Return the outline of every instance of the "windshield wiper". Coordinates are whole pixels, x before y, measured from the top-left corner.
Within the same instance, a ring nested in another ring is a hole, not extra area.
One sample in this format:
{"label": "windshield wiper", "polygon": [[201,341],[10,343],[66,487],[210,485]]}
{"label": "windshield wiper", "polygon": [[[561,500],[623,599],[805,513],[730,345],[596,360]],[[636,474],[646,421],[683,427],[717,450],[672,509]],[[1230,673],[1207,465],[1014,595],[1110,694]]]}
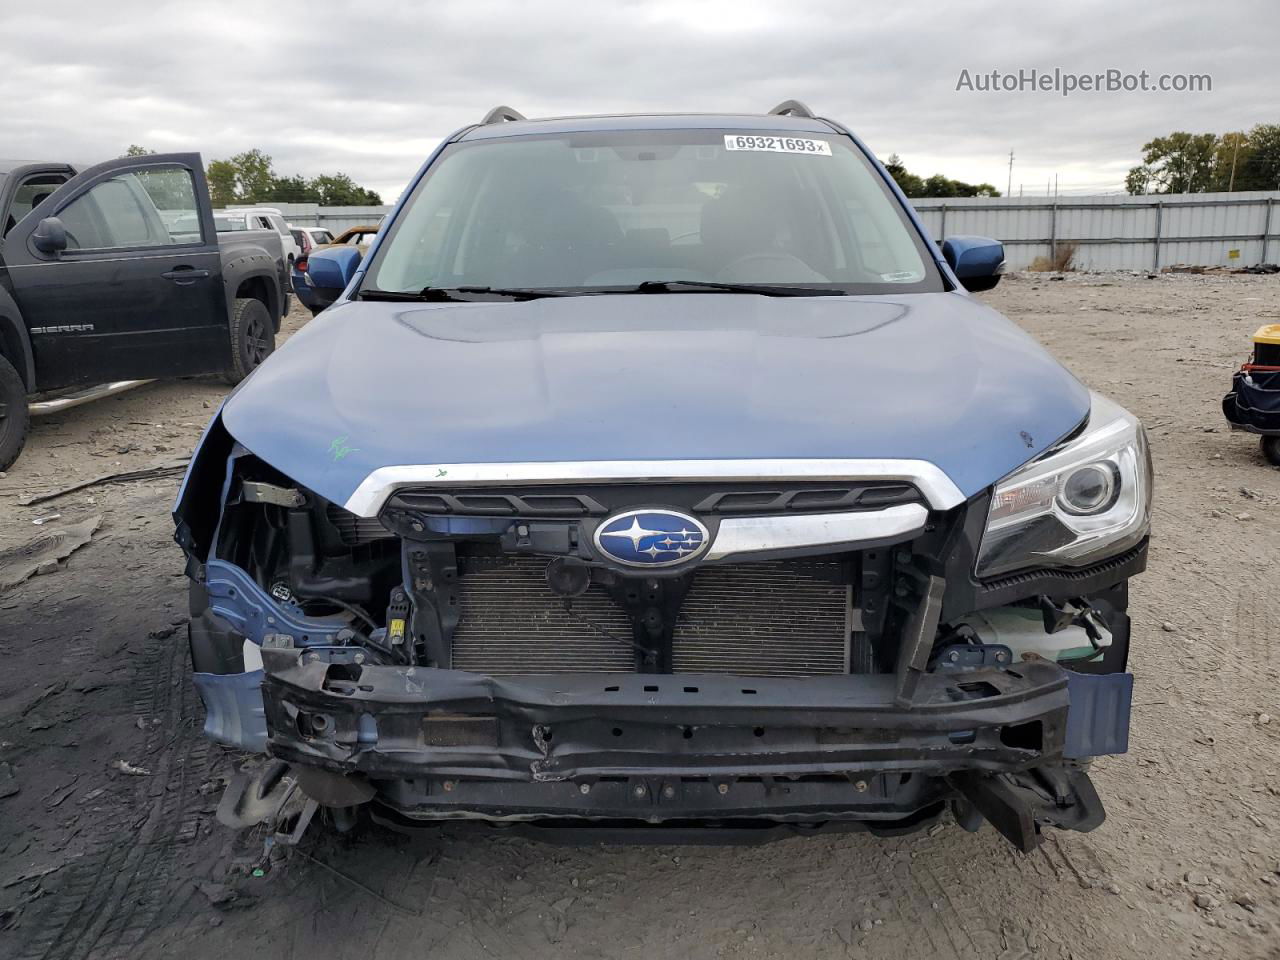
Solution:
{"label": "windshield wiper", "polygon": [[[376,289],[362,289],[359,293],[360,300],[379,301],[408,302],[420,302],[427,299],[422,293],[399,291],[388,291]],[[437,299],[445,299],[441,297]]]}
{"label": "windshield wiper", "polygon": [[767,284],[731,283],[676,279],[644,281],[628,292],[661,294],[684,291],[695,292],[723,292],[785,297],[786,296],[842,296],[846,295],[844,290],[838,288],[810,287]]}
{"label": "windshield wiper", "polygon": [[571,292],[552,289],[522,288],[507,288],[483,286],[461,286],[452,288],[442,287],[426,287],[417,292],[389,291],[374,289],[361,290],[360,295],[361,300],[387,301],[438,302],[474,302],[476,295],[489,295],[523,301],[549,297],[572,296]]}

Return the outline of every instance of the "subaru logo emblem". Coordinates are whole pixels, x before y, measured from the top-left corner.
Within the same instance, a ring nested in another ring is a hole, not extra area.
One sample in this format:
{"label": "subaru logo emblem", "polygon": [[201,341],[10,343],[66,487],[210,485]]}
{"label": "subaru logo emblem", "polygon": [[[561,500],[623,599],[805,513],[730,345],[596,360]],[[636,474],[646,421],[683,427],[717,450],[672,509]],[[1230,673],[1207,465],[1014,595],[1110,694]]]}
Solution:
{"label": "subaru logo emblem", "polygon": [[616,514],[604,521],[595,531],[594,542],[597,549],[604,557],[621,565],[632,567],[666,567],[691,561],[703,553],[709,545],[708,530],[700,521],[684,513],[657,509],[639,509]]}

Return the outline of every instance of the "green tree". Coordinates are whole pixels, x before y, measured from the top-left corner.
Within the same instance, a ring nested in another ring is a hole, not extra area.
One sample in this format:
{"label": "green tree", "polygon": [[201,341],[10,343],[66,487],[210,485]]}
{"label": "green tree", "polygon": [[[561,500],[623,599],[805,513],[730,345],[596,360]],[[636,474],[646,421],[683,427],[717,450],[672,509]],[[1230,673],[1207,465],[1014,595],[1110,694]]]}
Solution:
{"label": "green tree", "polygon": [[358,186],[348,175],[341,173],[330,175],[319,175],[310,182],[317,197],[315,202],[329,206],[345,206],[380,205],[382,201],[377,193]]}
{"label": "green tree", "polygon": [[903,191],[909,197],[917,197],[924,196],[924,183],[920,177],[907,171],[899,156],[895,153],[890,155],[885,165],[887,170]]}
{"label": "green tree", "polygon": [[885,163],[886,169],[908,197],[972,197],[976,196],[997,197],[1002,194],[989,183],[973,184],[951,179],[941,174],[936,174],[926,179],[907,171],[898,154],[892,154]]}
{"label": "green tree", "polygon": [[275,177],[270,199],[275,202],[294,203],[318,203],[317,193],[312,184],[300,175],[294,175],[286,177]]}
{"label": "green tree", "polygon": [[1126,188],[1131,194],[1146,193],[1196,193],[1209,191],[1215,184],[1216,180],[1219,139],[1214,133],[1194,134],[1178,131],[1165,136],[1153,139],[1144,145],[1142,164],[1131,169],[1126,178]]}
{"label": "green tree", "polygon": [[[382,205],[382,199],[377,192],[361,187],[345,173],[323,174],[309,180],[298,174],[280,176],[274,170],[272,158],[256,147],[226,159],[211,160],[207,166],[206,175],[212,202],[215,207],[249,203],[316,203],[331,206],[347,206]],[[129,157],[151,156],[155,151],[132,143],[123,155]]]}
{"label": "green tree", "polygon": [[255,148],[233,156],[230,161],[236,172],[239,199],[243,202],[256,203],[273,199],[275,180],[271,157],[259,149]]}
{"label": "green tree", "polygon": [[1141,165],[1130,169],[1125,178],[1125,189],[1131,196],[1144,195],[1150,192],[1152,173],[1148,167]]}
{"label": "green tree", "polygon": [[214,207],[225,207],[237,202],[237,175],[235,167],[229,160],[214,160],[209,163],[206,170],[206,177],[212,202]]}
{"label": "green tree", "polygon": [[1238,159],[1234,188],[1238,190],[1280,190],[1280,124],[1256,124],[1246,135],[1245,144],[1241,149],[1242,156]]}
{"label": "green tree", "polygon": [[256,148],[234,155],[228,159],[211,161],[208,165],[206,175],[214,205],[220,207],[238,203],[317,203],[336,206],[359,205],[381,205],[382,201],[378,193],[359,186],[348,175],[341,173],[321,175],[309,180],[299,175],[282,176],[275,173],[271,156]]}

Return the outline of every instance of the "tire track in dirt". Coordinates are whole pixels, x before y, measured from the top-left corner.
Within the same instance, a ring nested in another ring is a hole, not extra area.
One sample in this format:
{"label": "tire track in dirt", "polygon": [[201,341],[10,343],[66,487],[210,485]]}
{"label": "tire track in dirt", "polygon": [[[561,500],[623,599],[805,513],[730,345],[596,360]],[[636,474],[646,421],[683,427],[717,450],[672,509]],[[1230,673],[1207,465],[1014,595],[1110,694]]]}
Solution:
{"label": "tire track in dirt", "polygon": [[[193,727],[195,709],[186,686],[184,646],[172,638],[152,640],[138,657],[134,683],[120,689],[136,691],[132,704],[134,715],[161,721],[150,724],[143,764],[152,775],[138,778],[131,803],[117,799],[93,826],[97,835],[92,848],[72,867],[67,885],[46,900],[44,910],[23,923],[38,933],[27,942],[18,960],[110,960],[132,957],[153,928],[163,907],[190,900],[191,887],[172,889],[176,866],[175,848],[185,830],[190,831],[192,799],[199,799],[198,788],[208,764],[209,748],[197,741]],[[127,713],[131,705],[121,702],[119,712]]]}

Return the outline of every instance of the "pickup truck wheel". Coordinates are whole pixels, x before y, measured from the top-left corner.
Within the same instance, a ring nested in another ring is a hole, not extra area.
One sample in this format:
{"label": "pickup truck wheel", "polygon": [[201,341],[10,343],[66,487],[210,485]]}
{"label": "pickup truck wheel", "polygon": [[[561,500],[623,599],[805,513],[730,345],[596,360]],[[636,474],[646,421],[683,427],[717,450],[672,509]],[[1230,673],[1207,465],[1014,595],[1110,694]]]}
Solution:
{"label": "pickup truck wheel", "polygon": [[1260,443],[1261,451],[1265,459],[1271,464],[1275,466],[1280,466],[1280,436],[1271,435],[1260,437]]}
{"label": "pickup truck wheel", "polygon": [[29,425],[29,414],[25,387],[20,376],[6,358],[0,355],[0,470],[6,470],[15,462],[24,445]]}
{"label": "pickup truck wheel", "polygon": [[257,299],[239,298],[235,300],[231,319],[232,367],[223,378],[232,385],[237,384],[250,374],[273,352],[275,345],[275,334],[273,321],[267,306]]}

